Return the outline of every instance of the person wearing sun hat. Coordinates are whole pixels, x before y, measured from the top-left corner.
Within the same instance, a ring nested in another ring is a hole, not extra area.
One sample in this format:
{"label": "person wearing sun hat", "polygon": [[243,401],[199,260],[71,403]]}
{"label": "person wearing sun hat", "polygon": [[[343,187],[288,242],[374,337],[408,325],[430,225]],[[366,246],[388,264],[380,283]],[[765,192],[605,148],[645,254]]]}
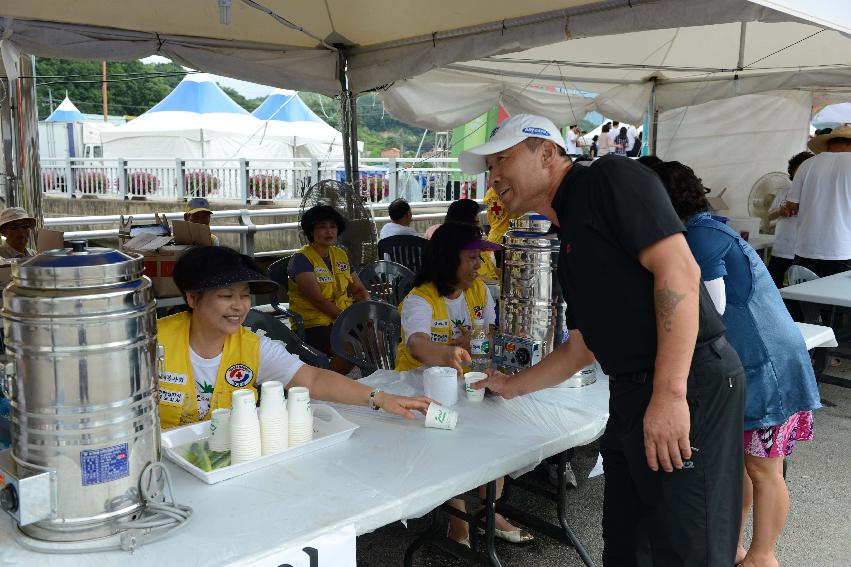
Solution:
{"label": "person wearing sun hat", "polygon": [[0,212],[0,233],[4,238],[5,242],[0,247],[0,257],[10,259],[34,256],[35,252],[27,248],[32,230],[36,224],[36,219],[28,214],[26,210],[20,207],[7,207]]}
{"label": "person wearing sun hat", "polygon": [[346,220],[330,205],[318,204],[303,213],[300,224],[308,243],[292,256],[287,268],[290,309],[301,316],[304,322],[306,343],[331,357],[331,368],[346,375],[353,366],[334,352],[331,346],[331,328],[337,317],[355,301],[369,300],[369,292],[352,269],[346,251],[337,245],[337,238],[346,230]]}
{"label": "person wearing sun hat", "polygon": [[729,567],[736,557],[742,498],[744,372],[735,351],[726,343],[724,325],[701,281],[701,274],[684,236],[685,229],[656,173],[628,158],[606,155],[586,167],[574,167],[556,126],[545,117],[520,113],[504,121],[487,143],[461,153],[458,160],[465,173],[489,172],[489,181],[509,211],[535,211],[552,221],[561,243],[557,270],[565,301],[569,338],[539,363],[510,377],[489,369],[489,378],[476,384],[508,398],[554,386],[597,359],[609,378],[610,416],[600,445],[604,464],[603,565],[630,566],[641,564]]}
{"label": "person wearing sun hat", "polygon": [[785,215],[798,215],[798,229],[795,247],[795,263],[811,270],[821,277],[828,276],[851,269],[851,184],[851,125],[845,124],[816,135],[808,144],[809,149],[816,155],[799,166],[786,198]]}
{"label": "person wearing sun hat", "polygon": [[[211,217],[213,213],[207,198],[197,197],[187,201],[184,212],[184,221],[200,224],[210,225]],[[215,246],[219,246],[219,238],[211,233],[211,244]]]}
{"label": "person wearing sun hat", "polygon": [[242,326],[251,305],[250,295],[271,293],[278,285],[268,278],[251,258],[227,247],[195,247],[180,257],[173,271],[174,280],[184,297],[190,310],[158,320],[157,340],[165,349],[164,367],[158,387],[160,392],[159,410],[161,427],[165,429],[209,419],[213,409],[230,408],[233,391],[246,388],[256,393],[257,384],[270,380],[282,381],[285,388],[300,386],[310,388],[311,398],[357,405],[366,405],[410,418],[414,417],[410,410],[426,412],[430,400],[391,395],[351,380],[337,373],[307,365],[288,352],[282,343],[257,334]]}

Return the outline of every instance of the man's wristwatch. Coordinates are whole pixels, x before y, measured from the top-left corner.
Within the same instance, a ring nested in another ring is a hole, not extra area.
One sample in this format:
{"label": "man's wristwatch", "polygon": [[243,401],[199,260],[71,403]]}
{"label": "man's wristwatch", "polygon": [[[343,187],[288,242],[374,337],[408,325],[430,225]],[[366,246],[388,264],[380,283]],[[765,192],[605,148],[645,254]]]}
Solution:
{"label": "man's wristwatch", "polygon": [[381,390],[377,388],[370,393],[368,400],[368,405],[370,409],[377,411],[380,409],[376,402],[376,396]]}

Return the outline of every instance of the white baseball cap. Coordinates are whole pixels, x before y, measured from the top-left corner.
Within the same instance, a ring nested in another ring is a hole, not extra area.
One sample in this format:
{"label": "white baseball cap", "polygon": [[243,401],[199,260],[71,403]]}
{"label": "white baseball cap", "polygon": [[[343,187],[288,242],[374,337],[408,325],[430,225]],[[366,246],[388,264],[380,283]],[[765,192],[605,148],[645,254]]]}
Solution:
{"label": "white baseball cap", "polygon": [[481,145],[462,152],[459,156],[459,163],[462,171],[466,173],[481,173],[487,169],[486,160],[487,156],[503,151],[521,142],[530,137],[540,138],[551,141],[566,150],[566,145],[564,139],[559,130],[552,121],[542,116],[527,114],[517,114],[507,119],[494,130],[489,141]]}

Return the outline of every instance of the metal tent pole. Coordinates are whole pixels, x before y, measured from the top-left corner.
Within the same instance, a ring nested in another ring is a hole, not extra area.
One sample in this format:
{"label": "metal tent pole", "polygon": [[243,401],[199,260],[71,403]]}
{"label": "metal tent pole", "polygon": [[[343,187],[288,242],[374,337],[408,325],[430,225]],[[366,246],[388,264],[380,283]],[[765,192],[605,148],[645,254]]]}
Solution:
{"label": "metal tent pole", "polygon": [[6,206],[19,206],[24,208],[36,219],[38,228],[42,226],[43,219],[42,208],[42,193],[38,146],[38,124],[35,93],[34,60],[30,55],[21,54],[13,69],[3,69],[5,77],[16,76],[15,80],[4,80],[3,87],[0,91],[0,127],[2,131],[5,178]]}

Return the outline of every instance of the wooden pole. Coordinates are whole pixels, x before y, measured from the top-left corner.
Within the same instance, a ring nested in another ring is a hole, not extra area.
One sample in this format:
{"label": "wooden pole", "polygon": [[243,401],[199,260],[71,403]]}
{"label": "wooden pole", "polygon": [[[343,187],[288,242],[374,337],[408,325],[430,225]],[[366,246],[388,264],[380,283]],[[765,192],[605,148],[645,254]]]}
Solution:
{"label": "wooden pole", "polygon": [[104,60],[102,63],[102,85],[103,107],[103,112],[104,122],[108,122],[108,105],[107,82],[107,70],[106,63]]}

